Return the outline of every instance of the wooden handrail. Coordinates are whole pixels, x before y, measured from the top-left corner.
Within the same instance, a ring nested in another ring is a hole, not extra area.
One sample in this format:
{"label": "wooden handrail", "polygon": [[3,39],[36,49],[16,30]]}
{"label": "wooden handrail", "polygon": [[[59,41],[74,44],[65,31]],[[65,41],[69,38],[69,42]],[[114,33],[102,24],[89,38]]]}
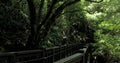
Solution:
{"label": "wooden handrail", "polygon": [[[5,63],[3,62],[10,63],[19,63],[17,62],[22,63],[23,62],[28,63],[37,62],[44,63],[48,63],[48,62],[52,63],[63,58],[67,57],[76,53],[80,51],[78,50],[84,47],[89,45],[78,43],[75,44],[71,44],[67,45],[59,46],[48,48],[46,48],[42,50],[32,50],[24,51],[14,52],[0,53],[0,62]],[[13,58],[15,59],[12,59]]]}

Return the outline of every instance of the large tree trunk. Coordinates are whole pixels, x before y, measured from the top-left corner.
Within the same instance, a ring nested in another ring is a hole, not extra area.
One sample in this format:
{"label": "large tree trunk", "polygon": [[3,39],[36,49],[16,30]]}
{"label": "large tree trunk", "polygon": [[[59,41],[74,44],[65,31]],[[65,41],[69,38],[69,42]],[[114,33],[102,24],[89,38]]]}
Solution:
{"label": "large tree trunk", "polygon": [[26,47],[29,49],[35,48],[35,41],[36,29],[35,31],[36,23],[36,12],[35,7],[33,1],[34,0],[27,0],[29,9],[29,13],[30,17],[29,16],[30,20],[30,27],[31,27],[30,31],[31,31],[27,42]]}

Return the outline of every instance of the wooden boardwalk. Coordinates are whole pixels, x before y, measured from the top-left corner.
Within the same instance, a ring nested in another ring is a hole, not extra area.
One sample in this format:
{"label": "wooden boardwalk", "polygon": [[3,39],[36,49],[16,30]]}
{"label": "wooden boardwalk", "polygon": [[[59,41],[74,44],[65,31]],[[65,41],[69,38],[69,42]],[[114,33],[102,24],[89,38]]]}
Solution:
{"label": "wooden boardwalk", "polygon": [[88,57],[90,53],[88,52],[90,51],[89,48],[89,44],[85,44],[75,43],[77,44],[64,45],[64,46],[49,48],[47,48],[43,50],[31,50],[27,51],[13,52],[4,53],[0,53],[0,63],[88,63],[88,58],[91,58],[89,57]]}

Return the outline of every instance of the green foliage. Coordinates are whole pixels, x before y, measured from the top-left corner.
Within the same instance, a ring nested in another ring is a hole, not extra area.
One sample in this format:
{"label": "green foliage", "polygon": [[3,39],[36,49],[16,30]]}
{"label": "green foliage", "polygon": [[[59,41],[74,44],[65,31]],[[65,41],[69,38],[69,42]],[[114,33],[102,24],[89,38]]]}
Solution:
{"label": "green foliage", "polygon": [[28,31],[29,27],[29,22],[27,17],[25,16],[24,15],[20,9],[19,7],[19,9],[14,7],[15,6],[9,5],[11,6],[7,6],[5,3],[1,3],[0,6],[0,49],[4,50],[2,49],[6,48],[4,49],[9,50],[13,48],[17,48],[24,47],[24,45],[27,40],[29,33],[29,29]]}
{"label": "green foliage", "polygon": [[[62,45],[74,43],[83,41],[87,41],[88,37],[91,33],[88,32],[94,32],[90,30],[88,29],[91,29],[91,25],[87,19],[85,13],[87,13],[84,9],[85,6],[89,4],[85,4],[86,1],[97,2],[96,3],[99,1],[87,0],[83,0],[80,2],[79,2],[80,0],[41,0],[9,0],[6,2],[5,2],[6,0],[1,0],[0,3],[0,36],[1,34],[0,39],[2,41],[0,44],[0,46],[4,47],[9,46],[6,48],[15,49],[22,49],[25,47],[29,49],[33,49],[43,47],[50,47]],[[99,7],[97,5],[92,11],[97,8]],[[90,10],[87,11],[91,12]],[[88,3],[90,2],[86,2]],[[101,24],[100,26],[102,26]],[[78,4],[75,4],[76,3]],[[73,5],[74,4],[76,5]]]}
{"label": "green foliage", "polygon": [[66,8],[63,12],[61,16],[59,17],[54,25],[50,31],[45,41],[45,44],[50,44],[44,47],[48,47],[51,46],[51,48],[54,44],[54,46],[58,46],[66,44],[70,44],[78,42],[84,42],[88,39],[87,34],[88,29],[86,28],[91,26],[91,25],[86,19],[85,12],[83,10],[83,6],[84,6],[83,2],[79,3],[78,3],[74,5],[70,5],[72,6]]}
{"label": "green foliage", "polygon": [[[96,29],[95,37],[97,42],[95,45],[96,49],[94,53],[94,55],[98,56],[99,55],[103,55],[101,56],[106,57],[108,60],[107,60],[108,62],[106,63],[110,63],[115,60],[115,56],[116,57],[118,61],[118,56],[120,59],[120,20],[119,15],[120,17],[119,11],[120,7],[118,3],[119,2],[120,2],[119,0],[103,0],[105,1],[98,4],[94,3],[89,3],[91,4],[87,6],[86,5],[85,10],[87,10],[87,11],[86,15],[88,20],[90,20],[93,24],[93,25]],[[107,57],[106,54],[107,54],[109,58],[108,59]]]}

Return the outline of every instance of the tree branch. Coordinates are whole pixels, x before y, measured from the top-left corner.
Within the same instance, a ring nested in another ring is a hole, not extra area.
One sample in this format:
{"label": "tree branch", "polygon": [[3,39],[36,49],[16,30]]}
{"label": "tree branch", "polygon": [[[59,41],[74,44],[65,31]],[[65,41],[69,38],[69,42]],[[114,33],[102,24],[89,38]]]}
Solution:
{"label": "tree branch", "polygon": [[66,8],[68,6],[69,6],[80,1],[81,0],[73,0],[69,2],[67,1],[66,1],[61,5],[57,8],[52,16],[52,17],[57,18],[59,17],[65,7]]}
{"label": "tree branch", "polygon": [[37,28],[38,32],[37,30],[38,33],[41,28],[43,24],[44,25],[45,24],[47,20],[50,16],[52,13],[52,9],[53,11],[55,4],[59,1],[55,0],[52,0],[52,2],[49,8],[48,9],[47,13],[44,19],[41,23]]}
{"label": "tree branch", "polygon": [[81,0],[74,0],[69,2],[67,1],[66,1],[58,7],[55,11],[50,17],[48,20],[50,20],[46,22],[44,27],[45,27],[44,31],[46,31],[42,34],[44,34],[44,37],[46,37],[51,27],[55,22],[55,18],[56,20],[61,14],[64,8],[66,8],[66,7],[71,5],[80,1]]}
{"label": "tree branch", "polygon": [[99,3],[103,1],[103,0],[98,1],[90,0],[85,0],[90,2]]}
{"label": "tree branch", "polygon": [[44,1],[46,0],[40,0],[40,4],[38,14],[38,24],[40,20],[41,22],[40,18],[41,20],[42,10],[44,5]]}

